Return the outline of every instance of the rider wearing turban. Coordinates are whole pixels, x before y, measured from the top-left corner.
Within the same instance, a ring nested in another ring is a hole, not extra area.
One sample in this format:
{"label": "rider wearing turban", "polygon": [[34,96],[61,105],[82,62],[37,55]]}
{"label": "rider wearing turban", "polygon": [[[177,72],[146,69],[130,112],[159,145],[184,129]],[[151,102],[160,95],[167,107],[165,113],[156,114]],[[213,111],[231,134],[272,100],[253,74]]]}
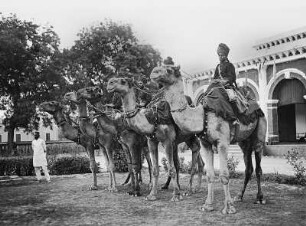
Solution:
{"label": "rider wearing turban", "polygon": [[218,53],[220,63],[217,65],[214,76],[213,78],[216,79],[220,80],[227,92],[230,101],[238,113],[244,113],[246,112],[248,108],[248,104],[246,100],[240,93],[238,90],[238,87],[236,83],[236,77],[235,68],[234,66],[227,58],[230,50],[228,46],[224,43],[220,43],[217,49],[217,55]]}
{"label": "rider wearing turban", "polygon": [[220,43],[217,49],[217,53],[219,57],[220,63],[217,65],[214,76],[213,78],[222,80],[224,85],[227,87],[227,86],[231,86],[235,85],[237,88],[236,81],[236,75],[234,66],[230,61],[229,63],[228,57],[227,59],[230,50],[228,46],[226,44],[222,43]]}

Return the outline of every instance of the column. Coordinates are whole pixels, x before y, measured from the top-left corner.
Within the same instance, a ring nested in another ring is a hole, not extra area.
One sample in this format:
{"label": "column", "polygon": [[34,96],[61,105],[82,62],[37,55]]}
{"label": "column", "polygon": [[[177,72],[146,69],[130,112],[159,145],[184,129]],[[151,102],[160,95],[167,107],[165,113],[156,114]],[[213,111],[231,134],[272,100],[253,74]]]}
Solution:
{"label": "column", "polygon": [[267,107],[268,96],[267,83],[267,65],[263,64],[265,63],[260,63],[258,70],[258,76],[259,82],[258,86],[259,90],[258,89],[259,95],[259,104],[261,108],[267,117],[268,112]]}
{"label": "column", "polygon": [[266,115],[268,124],[268,130],[267,128],[268,134],[268,136],[267,136],[269,144],[277,142],[279,142],[279,138],[278,121],[278,114],[277,109],[279,100],[273,99],[267,101],[267,108],[268,114]]}

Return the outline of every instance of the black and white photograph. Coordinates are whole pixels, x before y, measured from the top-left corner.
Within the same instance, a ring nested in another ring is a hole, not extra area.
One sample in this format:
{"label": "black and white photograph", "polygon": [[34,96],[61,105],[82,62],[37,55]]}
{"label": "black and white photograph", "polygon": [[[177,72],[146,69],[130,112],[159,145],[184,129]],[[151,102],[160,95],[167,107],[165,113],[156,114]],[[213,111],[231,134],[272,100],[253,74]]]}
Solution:
{"label": "black and white photograph", "polygon": [[110,225],[122,226],[259,225],[306,225],[306,1],[302,0],[188,0],[0,0],[0,225],[15,226]]}

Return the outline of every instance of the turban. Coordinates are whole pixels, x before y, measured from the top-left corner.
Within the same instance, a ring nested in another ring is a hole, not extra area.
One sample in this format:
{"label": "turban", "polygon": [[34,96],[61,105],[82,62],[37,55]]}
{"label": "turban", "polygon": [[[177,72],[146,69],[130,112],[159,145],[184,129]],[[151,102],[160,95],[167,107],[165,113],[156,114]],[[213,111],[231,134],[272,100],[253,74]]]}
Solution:
{"label": "turban", "polygon": [[227,56],[230,50],[228,46],[226,44],[222,43],[220,43],[217,50],[218,55],[220,53],[226,56]]}

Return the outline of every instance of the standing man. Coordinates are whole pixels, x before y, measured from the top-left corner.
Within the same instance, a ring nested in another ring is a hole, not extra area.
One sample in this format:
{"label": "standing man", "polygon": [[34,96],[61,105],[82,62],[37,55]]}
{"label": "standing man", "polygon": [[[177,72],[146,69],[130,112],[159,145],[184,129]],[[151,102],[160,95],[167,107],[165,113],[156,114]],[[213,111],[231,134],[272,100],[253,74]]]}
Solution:
{"label": "standing man", "polygon": [[33,165],[35,169],[36,176],[38,181],[41,182],[41,173],[40,169],[42,168],[47,181],[47,182],[51,182],[47,167],[46,150],[46,145],[44,140],[40,138],[40,136],[39,132],[35,132],[34,137],[35,138],[32,142],[33,158]]}

